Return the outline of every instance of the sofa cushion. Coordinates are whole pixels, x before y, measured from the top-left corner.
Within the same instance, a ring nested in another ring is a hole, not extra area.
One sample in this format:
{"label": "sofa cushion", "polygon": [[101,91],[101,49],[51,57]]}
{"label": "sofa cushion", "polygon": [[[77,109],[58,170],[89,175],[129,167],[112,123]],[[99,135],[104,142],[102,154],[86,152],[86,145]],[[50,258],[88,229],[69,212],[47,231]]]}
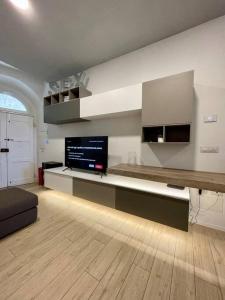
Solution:
{"label": "sofa cushion", "polygon": [[11,217],[6,219],[7,220],[0,221],[0,238],[2,238],[8,235],[31,224],[35,222],[37,218],[37,207],[35,207],[15,215]]}
{"label": "sofa cushion", "polygon": [[0,189],[0,221],[4,220],[13,216],[20,213],[30,209],[38,205],[38,197],[34,194],[32,193],[19,188],[14,187],[10,188]]}

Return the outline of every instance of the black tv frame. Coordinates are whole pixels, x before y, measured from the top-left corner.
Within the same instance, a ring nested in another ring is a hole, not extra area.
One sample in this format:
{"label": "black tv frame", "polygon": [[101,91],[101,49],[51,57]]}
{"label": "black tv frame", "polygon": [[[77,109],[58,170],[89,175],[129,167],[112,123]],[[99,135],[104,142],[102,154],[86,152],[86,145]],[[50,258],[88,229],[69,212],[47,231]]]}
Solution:
{"label": "black tv frame", "polygon": [[[66,169],[63,170],[65,171],[67,169],[75,169],[84,171],[97,174],[105,174],[107,173],[108,165],[108,136],[76,136],[72,137],[65,137],[65,163]],[[101,170],[94,170],[91,168],[82,168],[71,166],[68,162],[67,158],[66,157],[66,140],[69,139],[73,139],[80,138],[99,138],[105,138],[106,140],[106,163],[103,169]]]}

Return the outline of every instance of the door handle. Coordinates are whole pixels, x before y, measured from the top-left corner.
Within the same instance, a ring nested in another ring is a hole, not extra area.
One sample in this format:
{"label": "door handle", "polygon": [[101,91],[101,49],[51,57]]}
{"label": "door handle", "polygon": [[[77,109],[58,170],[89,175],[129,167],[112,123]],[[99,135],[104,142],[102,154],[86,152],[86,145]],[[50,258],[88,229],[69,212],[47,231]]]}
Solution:
{"label": "door handle", "polygon": [[9,151],[9,149],[7,148],[1,148],[0,151],[2,153],[8,153]]}
{"label": "door handle", "polygon": [[3,140],[7,141],[14,141],[14,139],[13,139],[12,139],[7,138]]}

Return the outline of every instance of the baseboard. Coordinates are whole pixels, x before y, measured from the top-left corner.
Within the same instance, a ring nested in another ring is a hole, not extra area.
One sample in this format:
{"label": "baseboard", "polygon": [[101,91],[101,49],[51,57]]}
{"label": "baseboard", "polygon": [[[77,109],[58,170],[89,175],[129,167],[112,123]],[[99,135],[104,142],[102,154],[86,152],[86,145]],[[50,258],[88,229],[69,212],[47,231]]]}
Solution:
{"label": "baseboard", "polygon": [[15,180],[13,184],[14,185],[7,185],[10,186],[14,186],[27,184],[36,182],[35,181],[35,178],[33,177],[30,178],[26,178],[22,180]]}
{"label": "baseboard", "polygon": [[206,227],[218,230],[223,231],[225,232],[225,227],[217,225],[205,223],[203,222],[198,222],[195,224],[201,225],[205,227]]}

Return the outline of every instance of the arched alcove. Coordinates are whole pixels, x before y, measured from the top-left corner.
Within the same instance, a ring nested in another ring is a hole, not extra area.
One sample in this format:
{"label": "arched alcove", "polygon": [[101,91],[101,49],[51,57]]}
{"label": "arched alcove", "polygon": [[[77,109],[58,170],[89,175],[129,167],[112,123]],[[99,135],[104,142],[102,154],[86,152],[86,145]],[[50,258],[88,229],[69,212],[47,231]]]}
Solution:
{"label": "arched alcove", "polygon": [[6,92],[7,91],[1,92],[0,90],[0,109],[12,111],[23,112],[23,113],[28,112],[28,110],[26,106],[21,100],[14,96]]}
{"label": "arched alcove", "polygon": [[37,123],[37,119],[41,120],[41,112],[40,107],[41,109],[40,100],[40,96],[26,84],[22,81],[17,78],[16,78],[6,75],[1,74],[0,77],[0,93],[8,94],[9,95],[19,100],[23,103],[27,110],[27,113],[32,114],[34,118]]}

